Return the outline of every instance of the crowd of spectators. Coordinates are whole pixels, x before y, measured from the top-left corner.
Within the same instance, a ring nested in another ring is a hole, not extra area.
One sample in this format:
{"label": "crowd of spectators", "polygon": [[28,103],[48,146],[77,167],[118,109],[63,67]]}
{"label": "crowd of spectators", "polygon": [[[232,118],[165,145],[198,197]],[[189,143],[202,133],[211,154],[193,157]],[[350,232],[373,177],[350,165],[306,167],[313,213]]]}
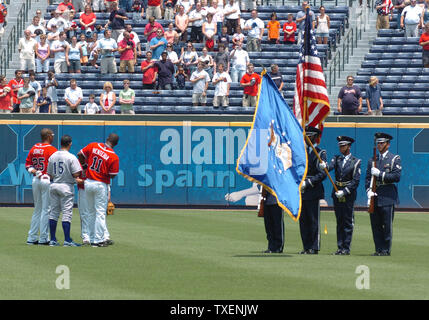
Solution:
{"label": "crowd of spectators", "polygon": [[[110,1],[106,0],[78,1],[63,0],[51,14],[51,18],[44,21],[42,12],[38,10],[19,42],[18,48],[22,65],[12,80],[3,79],[0,85],[0,91],[4,83],[8,87],[9,105],[4,112],[24,110],[31,112],[58,112],[58,100],[64,101],[67,113],[94,113],[115,114],[115,104],[119,102],[122,113],[132,113],[135,93],[130,87],[130,80],[124,80],[124,88],[117,99],[112,83],[106,82],[99,100],[94,96],[88,97],[90,102],[82,107],[83,94],[76,80],[72,79],[62,98],[57,95],[58,82],[54,77],[61,73],[81,73],[84,65],[88,71],[98,69],[101,74],[142,72],[142,86],[133,89],[161,90],[185,89],[192,85],[192,102],[194,106],[207,105],[207,92],[210,85],[214,86],[213,107],[228,107],[231,83],[239,83],[243,90],[243,106],[255,107],[260,77],[255,71],[248,53],[262,51],[262,40],[265,33],[271,45],[302,43],[307,1],[302,1],[302,10],[295,16],[288,13],[287,20],[281,24],[274,11],[266,25],[259,17],[255,1],[220,0],[202,1],[186,0],[128,0]],[[328,44],[330,19],[321,5],[317,15],[310,9],[310,16],[318,43]],[[406,30],[413,14],[408,14],[416,0],[412,0],[408,7],[406,1],[397,0],[394,7],[402,12],[401,26],[404,22]],[[277,65],[272,65],[270,74],[281,92],[284,86],[281,74]],[[124,23],[130,19],[137,22],[147,19],[143,35],[139,37],[131,25]],[[34,73],[46,73],[46,80],[38,88],[30,78],[23,77],[24,73],[32,74],[34,80]],[[428,0],[423,6],[418,5],[421,10],[418,25],[429,19]],[[391,0],[376,1],[377,11],[385,9],[389,15],[394,6],[383,6]],[[108,23],[99,23],[94,12],[109,12]],[[250,12],[250,17],[247,21],[241,18],[242,11]],[[199,55],[194,47],[197,42],[204,46]],[[169,21],[166,29],[158,22],[160,18]],[[118,70],[115,57],[119,55],[120,64]],[[0,102],[8,100],[0,95]],[[385,19],[376,25],[385,25]],[[54,68],[49,67],[52,59]],[[35,92],[33,97],[31,89]]]}

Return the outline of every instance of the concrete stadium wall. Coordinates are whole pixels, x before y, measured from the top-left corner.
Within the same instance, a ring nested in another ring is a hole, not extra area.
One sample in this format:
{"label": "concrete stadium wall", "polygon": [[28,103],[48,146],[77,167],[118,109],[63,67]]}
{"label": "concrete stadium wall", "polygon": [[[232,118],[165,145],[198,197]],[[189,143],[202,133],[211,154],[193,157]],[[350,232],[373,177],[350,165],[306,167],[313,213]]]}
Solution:
{"label": "concrete stadium wall", "polygon": [[[60,138],[64,133],[73,136],[73,144],[71,152],[75,154],[88,143],[95,141],[104,141],[109,133],[114,132],[120,134],[120,141],[115,150],[120,158],[120,174],[112,182],[112,200],[117,204],[127,205],[242,206],[248,203],[254,203],[255,199],[245,197],[234,203],[225,201],[225,194],[249,188],[253,185],[235,172],[236,160],[245,142],[250,126],[251,117],[188,118],[184,121],[175,121],[171,118],[159,117],[155,120],[135,121],[138,117],[134,117],[129,121],[111,121],[112,117],[98,117],[99,120],[91,120],[87,117],[71,120],[36,120],[37,116],[33,115],[31,120],[14,119],[0,120],[0,203],[20,204],[33,202],[31,188],[31,176],[25,171],[25,160],[31,146],[40,140],[39,134],[42,127],[51,127],[56,134],[54,144],[58,148]],[[429,208],[429,177],[425,171],[429,162],[429,124],[419,123],[410,118],[406,124],[403,117],[391,118],[389,122],[340,122],[341,117],[333,117],[326,122],[321,147],[327,150],[329,159],[339,152],[335,136],[347,135],[356,139],[351,152],[362,160],[362,173],[356,206],[366,206],[366,196],[364,188],[364,181],[367,162],[372,155],[373,133],[381,131],[391,134],[394,138],[391,144],[391,151],[401,156],[403,169],[399,190],[401,208]],[[325,200],[332,206],[331,191],[332,187],[326,178],[325,185]],[[388,118],[377,118],[384,121]],[[121,120],[126,118],[114,117]]]}

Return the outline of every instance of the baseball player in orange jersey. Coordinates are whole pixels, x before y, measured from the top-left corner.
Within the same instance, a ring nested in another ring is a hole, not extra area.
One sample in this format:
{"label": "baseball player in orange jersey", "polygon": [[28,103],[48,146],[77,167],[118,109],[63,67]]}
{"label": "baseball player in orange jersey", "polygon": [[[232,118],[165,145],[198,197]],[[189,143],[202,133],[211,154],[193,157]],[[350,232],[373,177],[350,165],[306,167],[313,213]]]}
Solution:
{"label": "baseball player in orange jersey", "polygon": [[119,159],[113,149],[117,144],[120,137],[116,134],[112,133],[108,137],[105,143],[100,143],[94,142],[89,144],[78,153],[78,157],[83,169],[86,170],[86,179],[84,185],[86,198],[88,209],[90,232],[90,242],[93,247],[104,247],[113,244],[108,232],[106,222],[106,213],[108,201],[108,197],[110,186],[110,179],[115,177],[119,171]]}
{"label": "baseball player in orange jersey", "polygon": [[32,245],[38,244],[41,245],[49,245],[49,189],[50,181],[49,177],[46,173],[47,171],[48,161],[51,155],[57,151],[57,149],[51,145],[54,138],[53,130],[44,127],[41,131],[41,138],[42,142],[34,145],[30,150],[26,160],[26,168],[28,172],[34,176],[32,183],[32,187],[34,203],[34,210],[31,222],[30,229],[28,233],[27,244]]}

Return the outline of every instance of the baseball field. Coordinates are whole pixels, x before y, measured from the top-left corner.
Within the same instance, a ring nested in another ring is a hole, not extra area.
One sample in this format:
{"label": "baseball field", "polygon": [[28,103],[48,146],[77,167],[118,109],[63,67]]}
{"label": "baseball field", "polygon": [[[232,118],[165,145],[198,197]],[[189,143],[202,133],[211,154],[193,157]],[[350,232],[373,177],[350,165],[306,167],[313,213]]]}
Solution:
{"label": "baseball field", "polygon": [[[429,213],[396,212],[394,221],[392,257],[371,257],[374,250],[368,212],[355,212],[355,226],[351,256],[332,256],[336,248],[335,219],[333,212],[326,211],[321,213],[321,239],[322,247],[319,255],[302,255],[296,254],[302,249],[298,224],[286,216],[285,221],[285,250],[283,254],[261,254],[267,245],[262,217],[258,218],[255,211],[191,210],[117,209],[114,215],[108,217],[108,227],[115,245],[105,248],[81,247],[77,248],[63,247],[28,246],[26,240],[32,212],[31,208],[4,208],[0,209],[0,299],[154,299],[158,300],[205,299],[275,300],[294,299],[429,299],[428,254]],[[72,238],[80,243],[80,219],[75,209],[72,226]],[[60,223],[56,236],[62,244],[63,235]],[[322,231],[327,225],[327,234]]]}

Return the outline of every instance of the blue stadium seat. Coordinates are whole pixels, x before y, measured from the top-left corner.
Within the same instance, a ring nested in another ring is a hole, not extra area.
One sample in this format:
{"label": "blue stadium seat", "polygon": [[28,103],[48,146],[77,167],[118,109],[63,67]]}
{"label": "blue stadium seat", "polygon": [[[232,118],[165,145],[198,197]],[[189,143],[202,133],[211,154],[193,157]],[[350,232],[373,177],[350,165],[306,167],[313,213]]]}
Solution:
{"label": "blue stadium seat", "polygon": [[411,107],[419,107],[417,108],[423,107],[424,99],[408,99],[408,102],[407,100],[406,106]]}
{"label": "blue stadium seat", "polygon": [[381,82],[381,89],[387,91],[394,91],[396,89],[397,85],[396,83],[387,83],[383,82],[382,84]]}

